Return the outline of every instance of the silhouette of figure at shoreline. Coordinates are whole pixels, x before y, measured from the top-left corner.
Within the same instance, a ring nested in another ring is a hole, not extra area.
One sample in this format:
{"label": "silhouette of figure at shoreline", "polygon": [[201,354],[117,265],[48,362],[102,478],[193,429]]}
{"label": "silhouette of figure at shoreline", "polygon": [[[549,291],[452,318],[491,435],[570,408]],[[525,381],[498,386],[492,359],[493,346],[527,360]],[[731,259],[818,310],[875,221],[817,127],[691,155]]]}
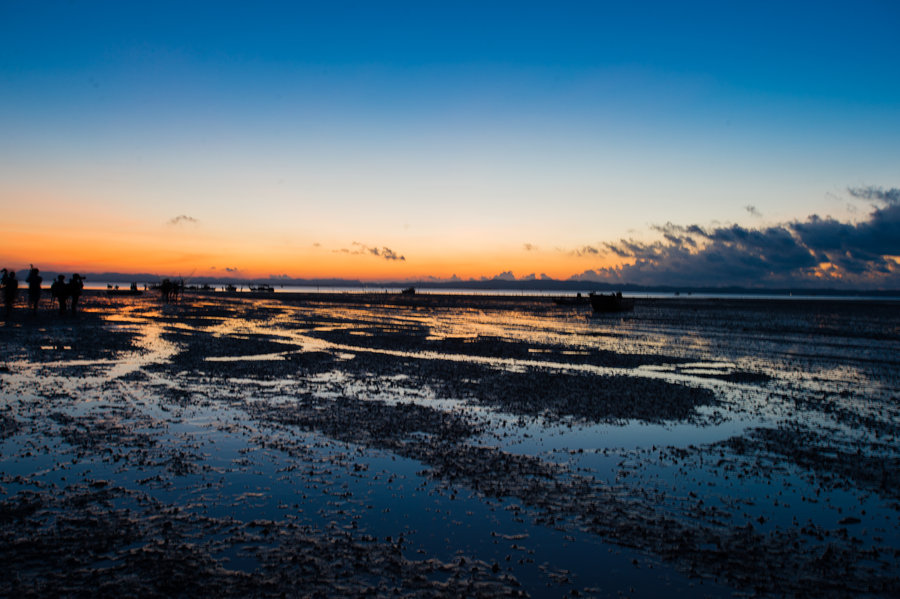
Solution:
{"label": "silhouette of figure at shoreline", "polygon": [[15,271],[9,271],[6,269],[2,269],[2,284],[4,301],[6,309],[6,318],[10,320],[13,307],[18,294],[18,282]]}
{"label": "silhouette of figure at shoreline", "polygon": [[51,286],[51,297],[56,298],[59,304],[59,314],[64,316],[66,309],[69,292],[68,286],[65,282],[65,275],[60,274]]}
{"label": "silhouette of figure at shoreline", "polygon": [[74,273],[67,284],[68,290],[68,294],[71,299],[71,311],[73,315],[77,313],[77,307],[78,301],[82,293],[83,285],[83,279],[78,273]]}
{"label": "silhouette of figure at shoreline", "polygon": [[179,297],[183,294],[184,288],[184,280],[174,281],[168,278],[164,278],[160,285],[161,297],[164,303],[168,303],[171,301],[178,301]]}
{"label": "silhouette of figure at shoreline", "polygon": [[26,281],[28,284],[28,304],[32,309],[32,313],[36,315],[40,299],[42,278],[39,273],[39,269],[32,265]]}

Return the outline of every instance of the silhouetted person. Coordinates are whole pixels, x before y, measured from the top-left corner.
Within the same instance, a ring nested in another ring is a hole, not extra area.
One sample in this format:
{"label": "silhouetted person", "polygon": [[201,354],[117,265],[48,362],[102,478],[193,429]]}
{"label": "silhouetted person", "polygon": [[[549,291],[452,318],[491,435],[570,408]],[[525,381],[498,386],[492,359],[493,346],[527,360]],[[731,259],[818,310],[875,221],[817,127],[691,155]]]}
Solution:
{"label": "silhouetted person", "polygon": [[6,310],[6,317],[10,319],[13,307],[18,294],[18,282],[14,271],[8,271],[3,277],[3,293]]}
{"label": "silhouetted person", "polygon": [[67,302],[69,294],[68,289],[68,285],[66,284],[64,275],[60,274],[51,286],[51,297],[56,299],[59,304],[59,311],[60,315],[64,315],[66,310]]}
{"label": "silhouetted person", "polygon": [[43,279],[39,274],[39,269],[32,266],[30,271],[26,280],[28,284],[28,302],[32,309],[34,315],[37,312],[41,291],[41,284]]}
{"label": "silhouetted person", "polygon": [[78,301],[82,293],[83,285],[83,278],[77,273],[73,274],[68,283],[68,294],[71,299],[71,310],[73,315],[76,314]]}
{"label": "silhouetted person", "polygon": [[184,285],[183,281],[179,282],[173,281],[168,278],[164,278],[160,285],[161,297],[164,303],[168,303],[171,301],[177,301],[179,298],[179,294],[183,291]]}
{"label": "silhouetted person", "polygon": [[168,278],[164,278],[160,284],[160,288],[161,298],[164,303],[168,303],[172,292],[172,282]]}

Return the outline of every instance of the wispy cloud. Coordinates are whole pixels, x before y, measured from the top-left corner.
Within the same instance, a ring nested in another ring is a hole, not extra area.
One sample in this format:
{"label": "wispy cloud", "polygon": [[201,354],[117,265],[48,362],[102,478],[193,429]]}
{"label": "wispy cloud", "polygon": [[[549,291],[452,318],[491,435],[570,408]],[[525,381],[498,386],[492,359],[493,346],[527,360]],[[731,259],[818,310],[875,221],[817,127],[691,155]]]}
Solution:
{"label": "wispy cloud", "polygon": [[367,245],[354,241],[351,245],[353,249],[343,248],[336,250],[332,250],[336,253],[342,253],[354,255],[370,255],[382,258],[389,261],[406,261],[405,256],[399,254],[390,248],[382,246],[381,248]]}
{"label": "wispy cloud", "polygon": [[600,249],[590,245],[586,245],[579,248],[575,249],[572,253],[577,256],[581,257],[588,256],[595,256],[601,253]]}
{"label": "wispy cloud", "polygon": [[395,252],[389,248],[383,247],[381,251],[381,256],[387,260],[394,260],[405,261],[405,256],[400,255]]}
{"label": "wispy cloud", "polygon": [[530,243],[524,243],[522,248],[526,251],[537,251],[538,249],[539,248],[535,245]]}
{"label": "wispy cloud", "polygon": [[900,204],[900,188],[893,188],[886,190],[880,187],[870,186],[858,188],[847,188],[850,195],[858,199],[872,200],[878,202],[883,203],[889,206]]}
{"label": "wispy cloud", "polygon": [[556,247],[555,251],[569,256],[582,257],[588,257],[597,256],[604,253],[604,249],[593,245],[583,245],[583,246],[572,249],[565,247]]}
{"label": "wispy cloud", "polygon": [[190,216],[182,214],[175,217],[165,223],[169,226],[191,225],[195,225],[199,223],[198,220]]}

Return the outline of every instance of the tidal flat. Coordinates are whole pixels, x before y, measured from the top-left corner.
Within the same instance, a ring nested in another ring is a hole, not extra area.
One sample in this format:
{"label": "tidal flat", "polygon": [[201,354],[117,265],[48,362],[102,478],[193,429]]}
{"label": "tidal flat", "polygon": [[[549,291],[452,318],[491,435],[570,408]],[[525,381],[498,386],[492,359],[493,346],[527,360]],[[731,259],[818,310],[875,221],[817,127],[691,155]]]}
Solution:
{"label": "tidal flat", "polygon": [[900,302],[862,300],[638,299],[633,313],[593,316],[589,307],[561,306],[539,297],[355,294],[191,295],[164,305],[156,295],[112,298],[88,292],[81,315],[60,316],[47,305],[34,317],[19,310],[0,332],[0,596],[282,597],[441,596],[897,597],[900,593]]}

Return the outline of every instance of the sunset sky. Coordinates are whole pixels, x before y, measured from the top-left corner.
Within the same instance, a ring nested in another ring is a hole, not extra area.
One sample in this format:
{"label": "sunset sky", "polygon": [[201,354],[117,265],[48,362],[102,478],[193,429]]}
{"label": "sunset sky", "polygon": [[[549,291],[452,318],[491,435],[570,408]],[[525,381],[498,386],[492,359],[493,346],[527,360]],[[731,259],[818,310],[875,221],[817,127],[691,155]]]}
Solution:
{"label": "sunset sky", "polygon": [[0,0],[0,203],[3,219],[0,265],[20,269],[32,262],[46,270],[148,272],[167,275],[408,280],[423,278],[527,276],[667,284],[813,284],[900,288],[900,4],[888,1],[821,2],[320,2],[54,2]]}

